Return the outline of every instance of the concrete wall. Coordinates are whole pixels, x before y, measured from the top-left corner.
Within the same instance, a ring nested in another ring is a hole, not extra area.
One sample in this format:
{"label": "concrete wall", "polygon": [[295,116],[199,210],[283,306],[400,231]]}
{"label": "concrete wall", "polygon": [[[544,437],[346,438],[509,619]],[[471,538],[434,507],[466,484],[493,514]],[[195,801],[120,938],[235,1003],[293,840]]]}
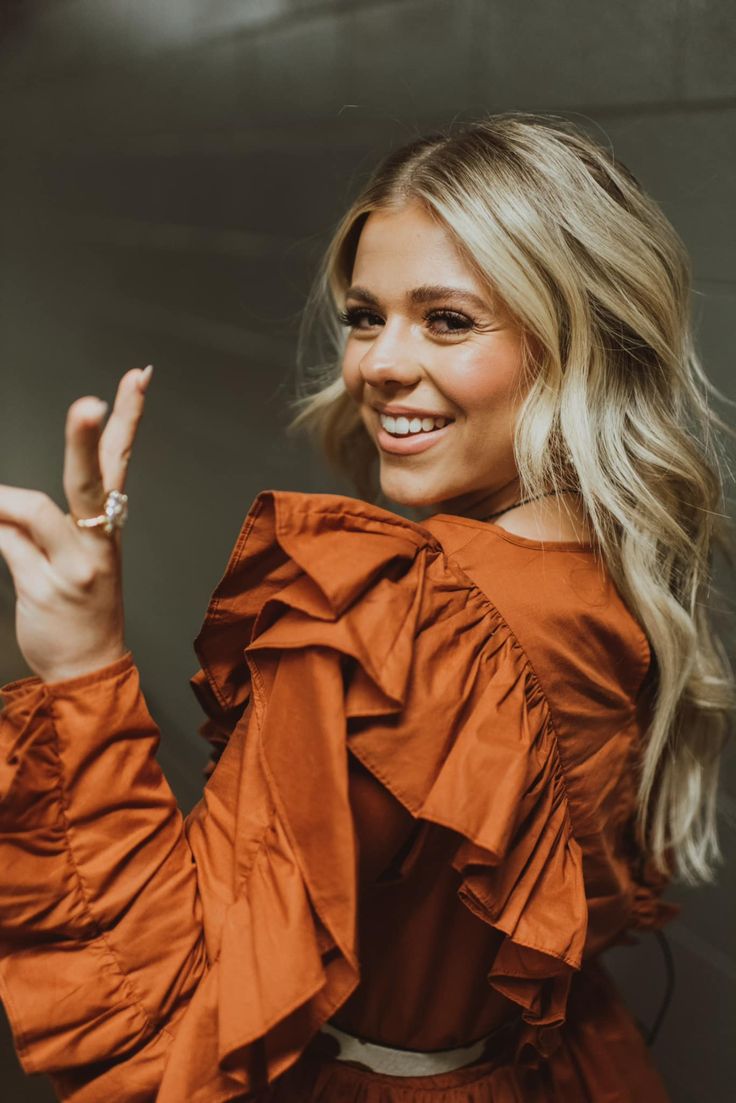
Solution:
{"label": "concrete wall", "polygon": [[[74,398],[90,391],[111,399],[120,373],[151,361],[157,366],[129,484],[131,515],[125,535],[128,640],[139,662],[149,703],[164,733],[160,760],[185,810],[199,795],[205,750],[195,733],[201,718],[186,681],[196,668],[191,645],[244,513],[259,489],[343,490],[304,445],[283,439],[285,386],[293,359],[297,320],[315,260],[340,212],[383,151],[438,123],[511,108],[561,112],[608,140],[673,219],[693,254],[700,347],[713,380],[732,398],[736,307],[734,189],[736,170],[736,25],[730,0],[546,0],[493,0],[208,0],[38,0],[4,4],[0,21],[0,124],[3,144],[0,315],[2,422],[0,469],[2,482],[45,488],[60,501],[64,411]],[[685,904],[683,916],[668,929],[677,964],[677,991],[653,1052],[676,1103],[722,1103],[734,1078],[732,1035],[734,1018],[733,861],[713,889],[670,893]],[[657,945],[650,938],[609,958],[637,1016],[652,1021],[665,980]],[[27,673],[13,645],[11,582],[0,564],[3,681]],[[6,1037],[2,1059],[3,1100],[49,1100],[47,1086],[20,1078]],[[731,860],[735,849],[734,769],[730,756],[721,801],[722,843]]]}

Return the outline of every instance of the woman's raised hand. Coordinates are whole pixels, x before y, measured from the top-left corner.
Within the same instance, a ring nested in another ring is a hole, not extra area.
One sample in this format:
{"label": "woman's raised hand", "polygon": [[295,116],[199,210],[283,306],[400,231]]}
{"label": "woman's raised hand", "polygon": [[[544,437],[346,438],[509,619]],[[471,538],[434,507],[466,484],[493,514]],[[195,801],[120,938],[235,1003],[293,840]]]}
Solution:
{"label": "woman's raised hand", "polygon": [[108,405],[91,396],[77,399],[67,413],[63,485],[70,513],[66,514],[43,492],[0,484],[0,553],[8,564],[16,590],[16,634],[19,648],[30,668],[47,683],[79,676],[115,661],[125,653],[121,566],[120,528],[107,535],[102,527],[80,528],[75,519],[101,515],[108,490],[123,491],[136,431],[143,412],[145,392],[153,370],[150,364],[145,370],[131,369],[120,380],[112,413],[103,428]]}

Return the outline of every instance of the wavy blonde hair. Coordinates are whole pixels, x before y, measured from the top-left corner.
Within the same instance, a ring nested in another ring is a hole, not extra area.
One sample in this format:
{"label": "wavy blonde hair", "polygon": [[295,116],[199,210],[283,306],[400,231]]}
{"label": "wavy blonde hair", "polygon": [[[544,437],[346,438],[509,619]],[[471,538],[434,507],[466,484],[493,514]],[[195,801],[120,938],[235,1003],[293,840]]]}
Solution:
{"label": "wavy blonde hair", "polygon": [[[340,375],[346,330],[337,320],[350,279],[359,235],[369,213],[418,201],[445,225],[471,267],[508,308],[526,335],[525,362],[535,381],[519,408],[514,447],[523,498],[570,485],[579,490],[599,549],[622,596],[644,630],[652,647],[651,719],[639,765],[637,839],[658,872],[692,883],[715,880],[714,865],[722,861],[717,834],[716,805],[720,755],[736,714],[735,674],[710,618],[714,547],[718,545],[733,566],[735,540],[725,507],[724,472],[731,474],[720,432],[736,435],[712,409],[711,396],[730,402],[708,380],[694,347],[690,314],[691,265],[684,244],[655,201],[645,193],[632,173],[607,150],[563,117],[509,111],[412,140],[383,160],[334,231],[303,314],[291,432],[306,427],[335,471],[347,477],[361,498],[378,502],[377,453]],[[314,361],[307,366],[307,349],[315,336],[321,342]]]}

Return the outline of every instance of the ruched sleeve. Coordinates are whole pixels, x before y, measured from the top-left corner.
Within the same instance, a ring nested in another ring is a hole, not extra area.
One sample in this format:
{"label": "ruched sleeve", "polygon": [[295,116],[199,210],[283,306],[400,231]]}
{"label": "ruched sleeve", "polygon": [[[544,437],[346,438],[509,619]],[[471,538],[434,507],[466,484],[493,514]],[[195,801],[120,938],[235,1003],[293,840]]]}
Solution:
{"label": "ruched sleeve", "polygon": [[159,734],[145,707],[131,656],[94,676],[49,686],[32,679],[5,687],[0,750],[0,985],[25,1071],[52,1073],[62,1098],[79,1103],[157,1099],[159,1103],[215,1103],[257,1091],[286,1071],[359,982],[357,843],[349,799],[348,752],[352,752],[413,816],[454,831],[460,899],[476,916],[505,935],[493,959],[481,964],[490,984],[523,1008],[522,1047],[542,1056],[554,1050],[572,974],[581,967],[587,920],[581,851],[574,835],[549,707],[526,656],[497,610],[455,563],[428,529],[343,495],[263,491],[251,507],[194,645],[201,666],[191,684],[205,712],[216,761],[200,804],[183,820],[154,757]]}
{"label": "ruched sleeve", "polygon": [[206,968],[200,900],[192,855],[185,841],[181,814],[155,760],[159,734],[141,695],[137,670],[129,653],[118,661],[89,675],[50,685],[32,677],[2,688],[5,706],[0,716],[0,994],[10,1022],[19,1059],[26,1073],[48,1073],[61,1100],[152,1100],[172,1034]]}

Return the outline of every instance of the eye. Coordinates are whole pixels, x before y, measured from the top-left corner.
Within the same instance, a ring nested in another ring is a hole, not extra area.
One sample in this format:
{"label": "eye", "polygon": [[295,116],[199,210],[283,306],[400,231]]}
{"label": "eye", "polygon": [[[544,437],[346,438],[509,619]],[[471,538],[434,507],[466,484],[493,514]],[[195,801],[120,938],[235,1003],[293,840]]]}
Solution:
{"label": "eye", "polygon": [[342,325],[357,329],[365,329],[371,327],[361,326],[358,323],[363,319],[369,319],[376,320],[381,323],[382,319],[365,308],[358,308],[352,307],[338,313],[338,320]]}
{"label": "eye", "polygon": [[[430,329],[439,335],[447,335],[453,333],[466,332],[474,327],[474,323],[472,319],[462,313],[446,310],[438,310],[429,312],[425,317],[425,321],[432,322]],[[446,329],[436,329],[437,320],[444,322],[449,327]]]}
{"label": "eye", "polygon": [[[431,333],[437,336],[447,336],[452,334],[466,332],[474,328],[475,324],[473,319],[457,311],[443,310],[435,310],[425,313],[424,318]],[[375,324],[383,324],[383,319],[378,315],[365,308],[350,307],[338,314],[338,320],[341,324],[354,329],[367,330]]]}

